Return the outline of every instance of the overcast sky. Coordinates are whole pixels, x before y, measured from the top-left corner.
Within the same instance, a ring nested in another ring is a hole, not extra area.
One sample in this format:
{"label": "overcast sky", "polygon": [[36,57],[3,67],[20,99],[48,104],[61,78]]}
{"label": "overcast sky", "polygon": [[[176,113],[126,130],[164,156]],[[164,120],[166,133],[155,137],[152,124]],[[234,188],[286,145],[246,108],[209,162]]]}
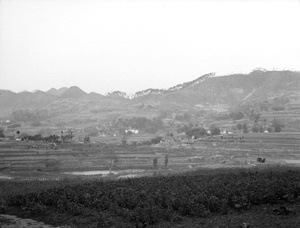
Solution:
{"label": "overcast sky", "polygon": [[300,70],[300,0],[257,1],[259,0],[229,1],[204,1],[170,0],[166,1],[144,0],[109,0],[105,1],[79,0],[0,0],[0,89],[7,89],[17,92],[25,90],[31,91],[38,89],[45,91],[51,88],[69,87],[75,85],[88,92],[94,91],[103,94],[116,90],[132,93],[149,88],[167,88],[183,82],[190,81],[206,73],[215,72],[219,75],[234,73],[247,73],[259,67],[269,70],[276,69]]}

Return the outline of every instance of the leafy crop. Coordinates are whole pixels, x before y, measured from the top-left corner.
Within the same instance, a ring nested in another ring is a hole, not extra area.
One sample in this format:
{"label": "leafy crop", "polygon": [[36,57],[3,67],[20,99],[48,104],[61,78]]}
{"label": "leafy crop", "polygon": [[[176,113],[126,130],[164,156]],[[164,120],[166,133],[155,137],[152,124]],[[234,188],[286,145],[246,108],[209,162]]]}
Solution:
{"label": "leafy crop", "polygon": [[300,171],[297,169],[286,170],[276,169],[270,170],[255,170],[249,171],[241,170],[227,171],[223,170],[219,171],[199,171],[180,175],[153,177],[148,177],[115,181],[97,182],[89,182],[73,186],[57,187],[50,189],[36,191],[31,193],[11,195],[6,202],[8,206],[13,206],[22,207],[34,214],[41,214],[45,213],[50,209],[58,213],[63,213],[76,216],[81,215],[85,215],[90,212],[101,214],[109,214],[117,217],[127,224],[131,224],[135,227],[146,227],[154,225],[164,221],[174,222],[180,220],[182,216],[199,217],[204,217],[215,214],[223,214],[227,213],[231,210],[247,210],[251,205],[268,204],[276,204],[282,201],[288,201],[292,202],[299,199],[300,191]]}

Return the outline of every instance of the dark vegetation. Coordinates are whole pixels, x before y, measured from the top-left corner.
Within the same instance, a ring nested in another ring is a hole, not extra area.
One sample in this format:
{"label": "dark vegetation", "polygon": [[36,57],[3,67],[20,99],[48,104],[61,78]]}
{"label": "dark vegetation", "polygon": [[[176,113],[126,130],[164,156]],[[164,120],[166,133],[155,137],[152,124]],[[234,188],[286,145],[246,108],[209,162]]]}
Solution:
{"label": "dark vegetation", "polygon": [[5,137],[4,133],[4,129],[0,127],[0,138],[4,138]]}
{"label": "dark vegetation", "polygon": [[155,133],[159,130],[164,129],[164,123],[163,123],[161,118],[157,118],[149,119],[145,117],[133,117],[135,118],[127,119],[119,119],[113,123],[113,127],[120,130],[123,134],[125,130],[130,128],[135,129],[137,129],[145,132],[154,134]]}
{"label": "dark vegetation", "polygon": [[200,126],[191,124],[189,125],[183,124],[185,125],[177,125],[177,133],[179,133],[179,134],[184,132],[188,138],[192,138],[196,139],[204,137],[208,135],[220,135],[221,131],[219,127],[214,126],[214,125],[210,127],[210,134],[204,127]]}
{"label": "dark vegetation", "polygon": [[175,120],[176,120],[184,122],[189,121],[193,118],[192,117],[190,114],[187,113],[185,113],[181,115],[177,115],[175,116]]}
{"label": "dark vegetation", "polygon": [[[86,181],[80,184],[75,181],[67,183],[62,182],[61,186],[53,181],[53,188],[49,188],[52,182],[44,183],[44,187],[25,183],[0,181],[0,199],[7,208],[14,208],[22,215],[42,220],[47,218],[47,222],[54,225],[68,225],[82,227],[148,227],[165,222],[174,223],[181,221],[184,217],[201,218],[246,211],[253,206],[266,205],[280,205],[286,203],[292,204],[299,201],[300,191],[300,170],[283,167],[262,169],[244,170],[239,169],[227,170],[201,170],[178,175],[151,177],[113,181]],[[18,185],[20,189],[16,190]]]}
{"label": "dark vegetation", "polygon": [[[55,135],[55,134],[47,136],[42,136],[41,134],[37,134],[33,136],[29,135],[26,135],[21,138],[22,141],[34,141],[38,142],[39,141],[41,142],[54,143],[71,142],[73,137],[73,132],[71,131],[67,131],[66,133],[61,135],[62,136]],[[20,135],[20,132],[19,133]]]}
{"label": "dark vegetation", "polygon": [[190,138],[192,138],[192,137],[196,139],[199,138],[204,137],[202,136],[206,136],[207,132],[206,129],[205,129],[202,127],[190,127],[192,128],[188,128],[186,131],[186,135]]}
{"label": "dark vegetation", "polygon": [[244,114],[241,112],[231,112],[229,115],[229,117],[233,119],[234,120],[239,120],[244,118]]}

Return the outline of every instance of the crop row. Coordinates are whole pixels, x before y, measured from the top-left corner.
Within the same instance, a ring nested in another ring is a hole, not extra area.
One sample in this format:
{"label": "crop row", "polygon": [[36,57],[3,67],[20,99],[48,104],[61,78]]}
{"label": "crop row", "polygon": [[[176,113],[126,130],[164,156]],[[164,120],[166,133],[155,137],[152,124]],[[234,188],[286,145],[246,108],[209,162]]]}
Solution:
{"label": "crop row", "polygon": [[63,188],[55,188],[37,191],[32,193],[13,195],[9,197],[6,202],[8,206],[15,206],[25,208],[33,214],[41,214],[46,213],[49,208],[57,213],[62,213],[76,216],[81,215],[85,215],[89,210],[99,214],[103,213],[118,217],[127,223],[139,227],[147,227],[165,221],[172,222],[178,220],[183,216],[200,217],[205,217],[211,214],[222,214],[227,213],[231,210],[248,210],[252,205],[269,204],[275,204],[281,202],[293,202],[299,200],[300,190],[300,171],[296,169],[288,170],[276,170],[265,170],[247,171],[243,170],[227,171],[222,172],[218,171],[194,172],[183,175],[177,175],[161,177],[145,177],[141,178],[115,181],[97,182],[90,182],[73,186],[67,186]]}

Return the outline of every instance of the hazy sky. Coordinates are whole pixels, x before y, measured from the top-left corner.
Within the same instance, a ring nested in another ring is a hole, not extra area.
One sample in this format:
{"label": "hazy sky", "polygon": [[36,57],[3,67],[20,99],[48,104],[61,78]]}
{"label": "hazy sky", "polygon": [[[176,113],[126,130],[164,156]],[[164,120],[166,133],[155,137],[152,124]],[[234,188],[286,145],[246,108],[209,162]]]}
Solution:
{"label": "hazy sky", "polygon": [[24,90],[32,91],[36,89],[45,90],[76,85],[88,92],[95,91],[103,94],[116,90],[132,93],[149,88],[167,88],[180,83],[192,80],[206,73],[215,72],[219,75],[234,73],[247,73],[259,66],[268,70],[277,69],[300,70],[300,0],[266,0],[222,1],[170,0],[166,1],[144,0],[109,0],[105,1],[79,0],[0,0],[0,89],[7,89],[17,92]]}

